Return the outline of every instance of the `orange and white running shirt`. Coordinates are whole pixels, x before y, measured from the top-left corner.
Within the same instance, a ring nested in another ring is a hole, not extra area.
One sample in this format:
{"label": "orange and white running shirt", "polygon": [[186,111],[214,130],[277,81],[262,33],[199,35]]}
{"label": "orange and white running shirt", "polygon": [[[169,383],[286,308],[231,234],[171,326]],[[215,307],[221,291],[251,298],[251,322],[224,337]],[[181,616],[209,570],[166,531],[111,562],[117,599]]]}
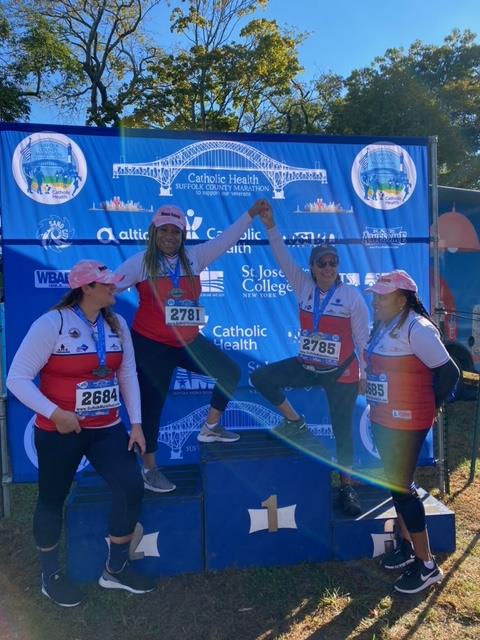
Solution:
{"label": "orange and white running shirt", "polygon": [[[32,325],[14,357],[7,378],[7,387],[21,402],[36,413],[36,426],[46,431],[56,431],[55,425],[50,417],[57,407],[77,414],[82,428],[100,428],[112,426],[120,421],[119,407],[123,398],[131,423],[141,423],[140,395],[133,348],[130,333],[125,319],[117,314],[121,330],[119,335],[111,330],[110,326],[105,322],[106,366],[112,371],[104,378],[96,377],[93,372],[99,365],[92,329],[69,308],[52,310],[37,319]],[[40,381],[39,387],[33,382],[38,374]],[[104,320],[100,316],[97,322]]]}
{"label": "orange and white running shirt", "polygon": [[[327,294],[318,289],[311,275],[298,266],[291,256],[276,226],[268,231],[269,240],[275,257],[293,289],[299,306],[300,326],[303,334],[307,339],[311,336],[310,344],[314,347],[321,347],[322,354],[317,352],[315,368],[320,369],[340,365],[355,352],[356,357],[336,381],[342,383],[353,383],[365,377],[364,349],[368,340],[369,330],[369,314],[367,305],[361,293],[356,287],[340,283],[324,310],[317,327],[313,327],[314,317],[314,301],[315,289],[320,291],[320,304]],[[301,349],[299,357],[306,366],[310,366],[312,359],[303,357]]]}
{"label": "orange and white running shirt", "polygon": [[441,340],[438,330],[428,319],[411,311],[402,326],[397,330],[386,332],[374,347],[368,359],[367,368],[367,400],[370,404],[370,420],[386,427],[404,430],[415,430],[430,429],[435,417],[435,403],[433,383],[433,374],[431,370],[444,364],[449,360],[449,355]]}
{"label": "orange and white running shirt", "polygon": [[[125,276],[118,289],[123,290],[135,285],[139,296],[139,304],[131,328],[141,335],[154,341],[175,347],[181,347],[191,343],[199,334],[199,324],[171,325],[166,322],[165,308],[174,302],[170,294],[174,286],[168,274],[159,268],[158,277],[153,280],[149,280],[144,268],[144,251],[129,257],[115,272]],[[198,305],[198,299],[201,294],[200,273],[211,263],[222,255],[240,239],[252,222],[251,216],[247,212],[214,239],[184,248],[193,274],[193,278],[187,276],[180,264],[180,279],[177,287],[182,290],[181,299],[175,301],[175,305]],[[174,262],[168,260],[170,267],[174,267]]]}

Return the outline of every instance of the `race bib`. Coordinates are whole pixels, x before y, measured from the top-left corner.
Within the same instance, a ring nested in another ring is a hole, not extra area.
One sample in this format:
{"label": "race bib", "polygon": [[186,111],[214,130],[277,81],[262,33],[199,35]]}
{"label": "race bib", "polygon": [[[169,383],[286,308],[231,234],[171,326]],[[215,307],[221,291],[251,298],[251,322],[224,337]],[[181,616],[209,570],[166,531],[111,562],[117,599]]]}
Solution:
{"label": "race bib", "polygon": [[183,301],[178,301],[172,300],[170,305],[170,299],[165,307],[165,321],[168,326],[196,326],[205,324],[205,308],[201,306],[189,304],[181,303]]}
{"label": "race bib", "polygon": [[368,374],[367,381],[366,398],[369,403],[381,403],[385,404],[388,403],[388,381],[386,375],[382,374],[378,376],[374,376],[373,374]]}
{"label": "race bib", "polygon": [[322,333],[305,333],[300,336],[300,357],[304,360],[314,364],[338,366],[341,348],[341,341],[339,337],[340,336]]}
{"label": "race bib", "polygon": [[117,408],[121,405],[120,398],[119,387],[116,377],[115,379],[88,381],[79,383],[76,388],[75,413],[82,417],[91,417],[99,415],[106,415],[113,409]]}

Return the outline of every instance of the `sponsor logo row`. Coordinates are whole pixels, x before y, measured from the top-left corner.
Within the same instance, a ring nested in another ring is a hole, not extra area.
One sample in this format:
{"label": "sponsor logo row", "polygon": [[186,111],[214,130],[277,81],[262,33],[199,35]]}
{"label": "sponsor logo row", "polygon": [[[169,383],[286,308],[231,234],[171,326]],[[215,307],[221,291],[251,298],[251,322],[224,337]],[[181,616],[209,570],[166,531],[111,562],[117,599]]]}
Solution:
{"label": "sponsor logo row", "polygon": [[[50,216],[40,221],[37,232],[37,236],[42,242],[42,246],[47,250],[62,251],[70,247],[75,237],[75,230],[68,218],[56,216]],[[408,240],[407,231],[402,227],[374,227],[366,226],[362,232],[361,240],[363,245],[370,248],[397,248],[406,244]],[[148,238],[148,233],[145,229],[130,227],[116,231],[111,227],[104,226],[97,229],[95,236],[98,243],[118,245],[124,242],[145,242]],[[314,243],[327,242],[334,243],[336,239],[334,233],[322,232],[314,232],[310,230],[301,230],[292,233],[288,238],[288,244],[302,246]],[[251,244],[266,239],[261,231],[249,228],[240,238],[238,244],[231,248],[227,253],[251,253]],[[187,239],[192,240],[201,239],[198,235],[203,219],[194,215],[190,222],[187,216]],[[224,231],[215,227],[208,227],[205,231],[206,240],[214,239]]]}
{"label": "sponsor logo row", "polygon": [[[255,267],[244,265],[240,268],[242,296],[247,298],[254,297],[268,297],[275,298],[284,296],[293,290],[286,280],[284,274],[280,269],[267,267],[261,264]],[[68,288],[68,278],[69,270],[38,269],[34,270],[34,288]],[[216,297],[225,295],[225,272],[221,270],[214,270],[206,268],[200,275],[203,296]],[[358,286],[362,284],[360,272],[341,272],[340,277],[345,284]],[[367,286],[373,284],[382,272],[366,272],[363,278],[363,284]]]}

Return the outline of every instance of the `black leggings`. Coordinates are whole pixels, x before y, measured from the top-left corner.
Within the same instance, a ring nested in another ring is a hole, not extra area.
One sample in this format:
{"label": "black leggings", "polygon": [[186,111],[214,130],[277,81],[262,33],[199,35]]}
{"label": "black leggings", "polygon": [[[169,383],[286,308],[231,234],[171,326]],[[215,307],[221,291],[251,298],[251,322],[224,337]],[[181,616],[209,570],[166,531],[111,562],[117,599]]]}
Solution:
{"label": "black leggings", "polygon": [[178,367],[216,379],[210,403],[212,408],[223,412],[234,393],[238,384],[241,372],[239,367],[221,350],[200,334],[186,347],[175,347],[156,342],[132,331],[141,397],[143,431],[146,439],[146,453],[157,451],[161,412],[167,397],[173,372]]}
{"label": "black leggings", "polygon": [[418,430],[404,430],[388,428],[376,423],[371,424],[373,438],[384,467],[386,479],[395,492],[408,493],[414,481],[414,475],[420,451],[430,429]]}
{"label": "black leggings", "polygon": [[414,482],[414,475],[420,451],[430,429],[416,430],[404,430],[388,428],[376,423],[372,423],[372,432],[375,444],[383,464],[386,478],[391,489],[391,493],[396,510],[403,518],[408,530],[412,533],[421,532],[425,530],[426,523],[423,503],[417,493]]}
{"label": "black leggings", "polygon": [[353,450],[352,419],[354,406],[358,391],[358,383],[340,383],[333,381],[328,381],[319,373],[307,370],[295,356],[257,369],[251,374],[251,381],[254,387],[269,401],[275,406],[280,406],[286,399],[284,387],[300,388],[305,387],[323,387],[327,396],[333,432],[336,440],[337,458],[339,465],[346,467],[351,467],[353,462]]}
{"label": "black leggings", "polygon": [[95,469],[106,481],[112,493],[112,503],[109,521],[109,532],[111,536],[122,537],[132,534],[139,517],[144,487],[136,457],[133,451],[128,451],[128,435],[122,423],[110,427],[97,429],[84,429],[79,433],[63,434],[35,429],[35,442],[38,458],[38,498],[33,520],[33,532],[36,544],[41,548],[50,548],[57,544],[61,536],[63,507],[79,464],[85,455]]}

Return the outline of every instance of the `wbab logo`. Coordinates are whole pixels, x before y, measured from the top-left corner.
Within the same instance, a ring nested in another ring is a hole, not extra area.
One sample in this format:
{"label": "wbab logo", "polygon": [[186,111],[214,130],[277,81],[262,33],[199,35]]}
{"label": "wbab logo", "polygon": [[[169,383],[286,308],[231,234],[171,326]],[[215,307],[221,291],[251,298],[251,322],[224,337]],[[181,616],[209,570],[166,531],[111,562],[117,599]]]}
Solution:
{"label": "wbab logo", "polygon": [[87,176],[87,164],[83,153],[78,145],[72,140],[63,134],[47,132],[32,133],[17,146],[12,157],[12,170],[16,183],[26,196],[39,203],[50,205],[62,204],[72,199],[83,189]]}
{"label": "wbab logo", "polygon": [[367,205],[378,210],[389,210],[399,207],[410,198],[415,189],[417,178],[416,168],[412,159],[406,150],[397,145],[385,143],[383,144],[373,144],[363,148],[357,155],[352,166],[351,174],[352,184],[358,197]]}
{"label": "wbab logo", "polygon": [[34,270],[34,284],[35,288],[69,288],[68,279],[68,270]]}

